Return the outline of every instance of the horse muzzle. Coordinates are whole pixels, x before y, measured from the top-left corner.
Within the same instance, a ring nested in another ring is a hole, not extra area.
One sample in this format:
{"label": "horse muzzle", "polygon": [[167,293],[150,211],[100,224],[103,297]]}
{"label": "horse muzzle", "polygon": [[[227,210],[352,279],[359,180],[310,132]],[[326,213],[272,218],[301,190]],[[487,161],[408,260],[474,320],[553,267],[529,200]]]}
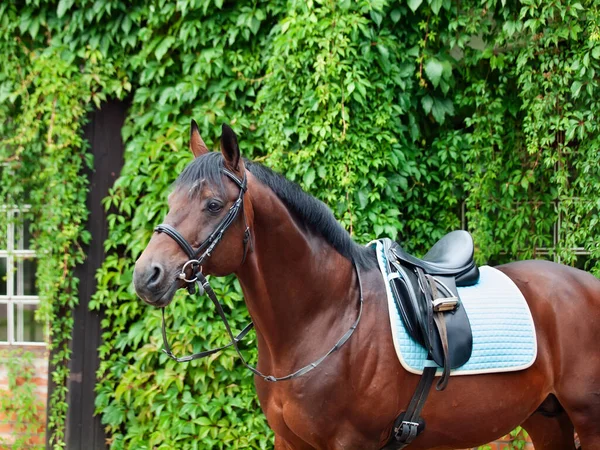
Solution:
{"label": "horse muzzle", "polygon": [[137,294],[143,301],[150,305],[157,307],[165,307],[171,302],[176,292],[179,288],[183,287],[185,283],[174,276],[169,276],[170,272],[159,263],[155,262],[148,264],[142,265],[138,262],[135,267],[133,277],[134,286]]}

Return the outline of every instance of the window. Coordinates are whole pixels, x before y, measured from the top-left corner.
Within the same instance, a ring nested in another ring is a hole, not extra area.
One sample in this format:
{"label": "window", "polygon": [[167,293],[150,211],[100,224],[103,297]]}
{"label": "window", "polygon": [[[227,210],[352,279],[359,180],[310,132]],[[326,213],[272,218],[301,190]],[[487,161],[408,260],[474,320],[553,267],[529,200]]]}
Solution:
{"label": "window", "polygon": [[46,330],[45,326],[35,321],[35,312],[39,306],[39,300],[35,283],[36,259],[35,251],[31,250],[31,237],[27,221],[21,223],[18,209],[2,208],[0,212],[1,216],[0,241],[0,345],[45,345],[44,335]]}

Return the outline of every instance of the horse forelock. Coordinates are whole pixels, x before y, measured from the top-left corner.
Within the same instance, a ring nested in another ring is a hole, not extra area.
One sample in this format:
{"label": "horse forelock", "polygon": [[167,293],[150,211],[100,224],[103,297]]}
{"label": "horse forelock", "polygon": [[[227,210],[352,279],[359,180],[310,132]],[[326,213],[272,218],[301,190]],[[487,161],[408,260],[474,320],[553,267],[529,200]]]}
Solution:
{"label": "horse forelock", "polygon": [[195,198],[198,194],[203,183],[204,182],[217,189],[222,196],[225,191],[225,187],[222,175],[222,170],[224,167],[224,160],[220,152],[211,152],[196,158],[181,172],[174,185],[175,189],[187,189],[190,199]]}

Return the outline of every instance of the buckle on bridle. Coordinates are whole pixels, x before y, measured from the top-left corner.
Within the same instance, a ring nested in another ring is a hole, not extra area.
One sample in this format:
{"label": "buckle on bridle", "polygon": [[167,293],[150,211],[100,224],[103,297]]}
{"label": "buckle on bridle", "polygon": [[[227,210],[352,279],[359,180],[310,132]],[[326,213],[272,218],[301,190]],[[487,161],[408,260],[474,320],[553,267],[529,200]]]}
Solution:
{"label": "buckle on bridle", "polygon": [[[200,265],[200,261],[195,259],[191,259],[186,262],[182,267],[181,272],[178,276],[178,278],[188,283],[194,283],[198,280],[197,273],[202,271],[202,267]],[[192,266],[192,274],[196,276],[192,279],[187,279],[186,270],[189,264],[193,265]],[[200,270],[196,270],[198,266]]]}

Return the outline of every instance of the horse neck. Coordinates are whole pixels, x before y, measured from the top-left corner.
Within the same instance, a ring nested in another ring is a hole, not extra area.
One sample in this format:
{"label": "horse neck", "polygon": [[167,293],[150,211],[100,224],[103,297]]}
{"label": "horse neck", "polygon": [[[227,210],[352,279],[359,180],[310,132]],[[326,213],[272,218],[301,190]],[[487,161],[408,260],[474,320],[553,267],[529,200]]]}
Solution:
{"label": "horse neck", "polygon": [[356,316],[358,297],[353,265],[320,236],[299,226],[283,203],[269,188],[261,184],[248,190],[252,193],[254,249],[237,275],[243,290],[247,306],[256,328],[260,355],[268,353],[276,359],[275,355],[288,352],[308,335],[324,336],[328,333],[338,333],[349,322],[343,319]]}

